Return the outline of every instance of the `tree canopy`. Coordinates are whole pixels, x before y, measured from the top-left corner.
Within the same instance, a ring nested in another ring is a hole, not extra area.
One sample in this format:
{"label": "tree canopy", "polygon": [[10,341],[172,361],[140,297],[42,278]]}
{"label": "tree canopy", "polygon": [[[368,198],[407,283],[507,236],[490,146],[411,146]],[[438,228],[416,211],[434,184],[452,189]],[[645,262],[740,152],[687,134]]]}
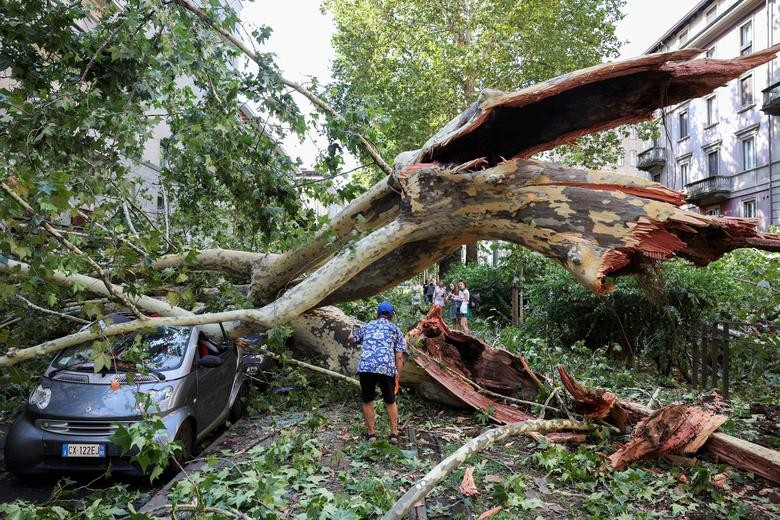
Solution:
{"label": "tree canopy", "polygon": [[[615,35],[615,25],[622,17],[623,0],[535,0],[519,2],[508,0],[458,0],[454,2],[407,0],[326,0],[324,6],[336,19],[336,31],[333,42],[336,53],[333,70],[336,80],[332,93],[341,109],[357,112],[371,124],[387,156],[418,147],[473,100],[481,89],[490,88],[511,91],[616,57],[621,43]],[[599,138],[597,146],[584,144],[580,150],[562,150],[561,156],[592,167],[601,166],[612,159],[619,142],[614,133]]]}

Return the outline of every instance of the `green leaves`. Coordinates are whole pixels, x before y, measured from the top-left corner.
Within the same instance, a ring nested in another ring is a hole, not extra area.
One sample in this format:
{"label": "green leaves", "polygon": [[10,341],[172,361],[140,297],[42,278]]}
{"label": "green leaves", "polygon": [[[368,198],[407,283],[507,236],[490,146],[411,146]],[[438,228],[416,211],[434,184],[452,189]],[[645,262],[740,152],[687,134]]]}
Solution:
{"label": "green leaves", "polygon": [[513,90],[574,70],[601,62],[604,58],[616,56],[619,44],[614,32],[616,23],[621,17],[622,0],[532,0],[520,2],[504,0],[448,2],[445,9],[440,4],[415,0],[368,2],[360,0],[327,0],[323,6],[333,14],[337,27],[333,42],[336,52],[332,73],[338,82],[331,87],[331,95],[347,118],[362,122],[375,133],[371,137],[382,144],[388,156],[418,148],[448,121],[472,103],[482,88]]}

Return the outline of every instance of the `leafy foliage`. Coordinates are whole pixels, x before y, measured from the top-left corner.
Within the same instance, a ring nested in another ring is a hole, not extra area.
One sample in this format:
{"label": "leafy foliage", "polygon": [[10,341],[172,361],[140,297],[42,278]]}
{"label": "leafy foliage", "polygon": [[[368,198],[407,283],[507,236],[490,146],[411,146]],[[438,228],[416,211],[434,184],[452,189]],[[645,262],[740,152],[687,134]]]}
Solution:
{"label": "leafy foliage", "polygon": [[[338,28],[333,40],[336,54],[333,70],[336,81],[331,94],[343,112],[354,114],[363,121],[370,121],[388,157],[419,147],[448,121],[476,99],[478,91],[485,88],[515,90],[570,71],[599,63],[606,57],[616,57],[620,43],[615,36],[615,24],[621,17],[622,0],[537,0],[518,2],[507,0],[462,0],[447,3],[406,0],[401,1],[328,0],[323,4],[334,16]],[[606,137],[590,138],[591,145],[579,148],[583,163],[603,149],[615,149],[617,138],[614,133]]]}

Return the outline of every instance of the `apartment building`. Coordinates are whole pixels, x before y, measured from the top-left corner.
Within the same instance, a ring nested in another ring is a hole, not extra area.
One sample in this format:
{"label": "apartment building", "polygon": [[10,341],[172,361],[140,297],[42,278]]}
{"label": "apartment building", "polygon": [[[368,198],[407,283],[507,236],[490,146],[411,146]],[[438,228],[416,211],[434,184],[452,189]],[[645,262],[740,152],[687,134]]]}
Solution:
{"label": "apartment building", "polygon": [[[690,204],[706,214],[759,219],[761,228],[780,223],[780,186],[780,124],[777,117],[780,113],[780,72],[775,59],[768,64],[757,67],[702,98],[692,99],[657,112],[661,125],[661,137],[656,141],[646,143],[645,149],[638,155],[638,167],[650,174],[651,179],[686,193]],[[708,0],[700,2],[647,50],[646,54],[686,48],[702,48],[702,58],[732,58],[772,46],[777,42],[780,17],[776,0]]]}

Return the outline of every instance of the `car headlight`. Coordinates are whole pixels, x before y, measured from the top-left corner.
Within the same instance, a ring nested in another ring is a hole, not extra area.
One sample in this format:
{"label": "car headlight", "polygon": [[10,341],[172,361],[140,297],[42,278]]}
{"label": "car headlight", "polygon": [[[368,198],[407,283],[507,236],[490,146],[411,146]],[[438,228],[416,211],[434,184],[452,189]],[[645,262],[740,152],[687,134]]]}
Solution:
{"label": "car headlight", "polygon": [[256,376],[259,372],[259,367],[256,365],[250,365],[245,368],[246,375],[247,374],[251,376]]}
{"label": "car headlight", "polygon": [[45,409],[48,405],[50,401],[51,397],[51,389],[43,386],[39,384],[33,391],[30,396],[29,401],[30,404],[35,406],[41,410]]}
{"label": "car headlight", "polygon": [[161,405],[168,405],[173,393],[173,386],[167,386],[161,389],[151,391],[152,399]]}
{"label": "car headlight", "polygon": [[145,411],[152,413],[165,411],[168,407],[173,393],[173,386],[167,386],[161,389],[155,389],[139,393],[136,397],[136,402],[135,406],[138,411],[142,413]]}

